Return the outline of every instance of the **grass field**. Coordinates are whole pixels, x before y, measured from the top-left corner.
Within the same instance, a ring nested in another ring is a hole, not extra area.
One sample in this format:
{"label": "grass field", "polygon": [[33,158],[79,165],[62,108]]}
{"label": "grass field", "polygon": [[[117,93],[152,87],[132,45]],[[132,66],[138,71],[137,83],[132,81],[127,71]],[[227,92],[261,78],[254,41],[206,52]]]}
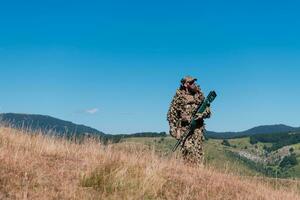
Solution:
{"label": "grass field", "polygon": [[[187,166],[181,159],[170,153],[163,153],[164,148],[168,149],[174,141],[170,138],[166,138],[162,141],[152,138],[145,138],[131,139],[122,143],[105,146],[94,140],[89,139],[79,144],[60,138],[55,138],[39,134],[26,133],[7,128],[0,128],[0,199],[192,199],[223,199],[227,200],[238,199],[258,199],[263,200],[300,199],[300,183],[296,181],[276,179],[276,180],[263,177],[257,177],[239,176],[234,173],[221,171],[211,166]],[[156,145],[149,146],[147,143]],[[213,149],[213,144],[209,144]]]}
{"label": "grass field", "polygon": [[[222,140],[214,140],[210,139],[210,140],[205,141],[205,164],[208,166],[213,167],[221,171],[226,172],[234,173],[238,175],[252,176],[261,175],[263,174],[256,171],[236,158],[226,153],[226,151],[230,150],[233,148],[221,145]],[[131,138],[125,139],[121,142],[135,143],[139,143],[147,145],[151,149],[153,149],[161,155],[165,156],[169,156],[172,154],[177,154],[175,155],[180,156],[179,152],[173,153],[171,150],[174,145],[176,141],[172,137],[160,138],[151,138]],[[243,149],[244,145],[249,145],[249,138],[243,138],[241,139],[233,139],[232,143],[238,146],[238,149]]]}

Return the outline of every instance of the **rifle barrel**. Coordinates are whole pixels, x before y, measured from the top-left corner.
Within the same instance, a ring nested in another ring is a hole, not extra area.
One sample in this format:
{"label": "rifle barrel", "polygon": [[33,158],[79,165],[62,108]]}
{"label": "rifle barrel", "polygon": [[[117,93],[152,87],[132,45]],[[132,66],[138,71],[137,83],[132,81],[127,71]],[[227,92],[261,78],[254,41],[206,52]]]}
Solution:
{"label": "rifle barrel", "polygon": [[172,150],[174,153],[176,151],[181,142],[181,140],[178,140]]}

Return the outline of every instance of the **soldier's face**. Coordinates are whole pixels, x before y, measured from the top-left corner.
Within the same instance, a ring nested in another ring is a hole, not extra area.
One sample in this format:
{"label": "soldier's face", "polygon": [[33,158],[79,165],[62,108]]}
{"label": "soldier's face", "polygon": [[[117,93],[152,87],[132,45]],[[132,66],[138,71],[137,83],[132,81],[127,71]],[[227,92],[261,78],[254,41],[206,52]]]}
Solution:
{"label": "soldier's face", "polygon": [[197,93],[198,89],[198,88],[195,81],[191,81],[186,83],[186,87],[189,91],[189,92],[193,94],[196,93]]}
{"label": "soldier's face", "polygon": [[195,85],[195,81],[189,81],[191,82],[187,82],[187,87],[190,88],[195,87],[196,83]]}

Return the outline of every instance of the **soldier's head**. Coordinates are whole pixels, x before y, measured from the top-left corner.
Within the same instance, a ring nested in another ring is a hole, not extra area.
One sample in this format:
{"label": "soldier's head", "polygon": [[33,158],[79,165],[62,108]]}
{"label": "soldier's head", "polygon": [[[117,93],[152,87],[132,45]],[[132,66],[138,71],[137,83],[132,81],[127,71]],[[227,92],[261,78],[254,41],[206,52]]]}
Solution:
{"label": "soldier's head", "polygon": [[181,79],[181,89],[185,90],[190,93],[193,94],[197,93],[199,92],[199,88],[196,84],[197,79],[190,76],[185,76],[185,77]]}

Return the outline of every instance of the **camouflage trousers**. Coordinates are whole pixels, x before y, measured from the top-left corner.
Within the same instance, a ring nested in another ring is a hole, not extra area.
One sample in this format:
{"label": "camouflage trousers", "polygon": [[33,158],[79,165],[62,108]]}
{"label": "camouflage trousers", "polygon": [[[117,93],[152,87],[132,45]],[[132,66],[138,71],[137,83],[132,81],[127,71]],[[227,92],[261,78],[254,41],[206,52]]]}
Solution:
{"label": "camouflage trousers", "polygon": [[188,137],[181,151],[184,159],[187,163],[195,164],[199,164],[199,165],[203,164],[204,158],[203,146],[204,138],[204,127],[200,127],[200,128],[195,129],[194,133]]}

